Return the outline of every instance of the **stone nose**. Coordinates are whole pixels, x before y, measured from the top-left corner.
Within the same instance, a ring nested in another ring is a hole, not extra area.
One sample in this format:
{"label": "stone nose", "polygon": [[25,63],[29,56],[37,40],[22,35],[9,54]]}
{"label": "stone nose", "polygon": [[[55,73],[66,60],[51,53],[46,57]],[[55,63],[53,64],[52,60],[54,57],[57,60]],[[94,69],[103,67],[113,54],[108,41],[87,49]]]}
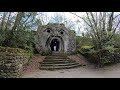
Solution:
{"label": "stone nose", "polygon": [[57,36],[60,34],[56,31],[57,32],[53,32],[52,35]]}

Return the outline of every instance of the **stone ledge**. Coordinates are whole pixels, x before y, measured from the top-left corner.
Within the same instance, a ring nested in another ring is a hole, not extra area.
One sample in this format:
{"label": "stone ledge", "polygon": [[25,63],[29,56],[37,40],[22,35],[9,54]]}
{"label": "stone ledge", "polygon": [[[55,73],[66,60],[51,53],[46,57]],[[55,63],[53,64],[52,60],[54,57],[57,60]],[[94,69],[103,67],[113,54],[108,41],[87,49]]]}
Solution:
{"label": "stone ledge", "polygon": [[30,58],[30,55],[27,51],[17,48],[1,47],[0,48],[0,78],[16,78],[20,76],[23,68],[23,65],[27,63],[29,58]]}

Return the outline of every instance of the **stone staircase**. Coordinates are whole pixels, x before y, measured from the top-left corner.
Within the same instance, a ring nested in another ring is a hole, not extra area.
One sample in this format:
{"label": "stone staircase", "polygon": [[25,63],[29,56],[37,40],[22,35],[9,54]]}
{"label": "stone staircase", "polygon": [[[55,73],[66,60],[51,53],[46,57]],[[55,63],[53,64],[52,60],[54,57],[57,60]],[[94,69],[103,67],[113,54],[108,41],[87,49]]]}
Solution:
{"label": "stone staircase", "polygon": [[63,69],[76,68],[74,67],[84,66],[81,64],[77,63],[77,62],[72,60],[67,57],[68,56],[60,53],[54,53],[50,55],[45,57],[45,60],[44,58],[43,62],[40,63],[40,69],[43,70],[50,70]]}

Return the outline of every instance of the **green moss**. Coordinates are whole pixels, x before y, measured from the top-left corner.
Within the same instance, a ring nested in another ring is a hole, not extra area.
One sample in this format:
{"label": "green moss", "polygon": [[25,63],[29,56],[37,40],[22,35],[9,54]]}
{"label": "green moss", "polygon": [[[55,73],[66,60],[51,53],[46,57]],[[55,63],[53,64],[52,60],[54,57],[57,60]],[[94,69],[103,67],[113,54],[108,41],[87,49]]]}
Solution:
{"label": "green moss", "polygon": [[5,54],[8,55],[28,55],[29,57],[30,53],[30,52],[22,49],[16,48],[5,47],[1,47],[0,45],[0,52]]}
{"label": "green moss", "polygon": [[92,46],[90,46],[86,45],[88,46],[83,46],[80,48],[85,49],[90,49],[94,47]]}

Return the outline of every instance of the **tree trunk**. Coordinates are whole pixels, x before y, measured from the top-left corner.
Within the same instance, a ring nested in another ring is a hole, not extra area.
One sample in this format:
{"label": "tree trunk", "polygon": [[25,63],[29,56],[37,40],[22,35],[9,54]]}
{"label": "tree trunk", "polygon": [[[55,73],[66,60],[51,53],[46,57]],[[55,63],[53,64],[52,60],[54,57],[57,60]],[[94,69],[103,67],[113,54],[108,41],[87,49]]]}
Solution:
{"label": "tree trunk", "polygon": [[19,25],[22,18],[24,14],[24,12],[18,12],[17,16],[16,17],[15,22],[12,28],[12,31],[15,31],[18,25]]}
{"label": "tree trunk", "polygon": [[1,25],[0,29],[3,30],[4,28],[4,24],[6,15],[6,11],[5,13],[4,11],[2,21],[0,27]]}

